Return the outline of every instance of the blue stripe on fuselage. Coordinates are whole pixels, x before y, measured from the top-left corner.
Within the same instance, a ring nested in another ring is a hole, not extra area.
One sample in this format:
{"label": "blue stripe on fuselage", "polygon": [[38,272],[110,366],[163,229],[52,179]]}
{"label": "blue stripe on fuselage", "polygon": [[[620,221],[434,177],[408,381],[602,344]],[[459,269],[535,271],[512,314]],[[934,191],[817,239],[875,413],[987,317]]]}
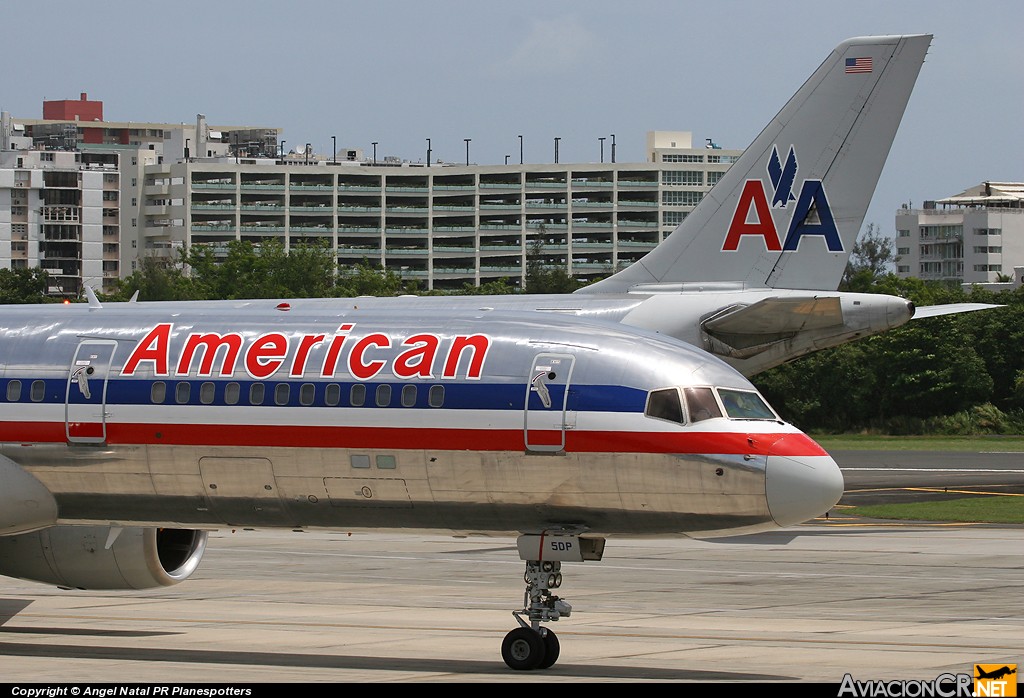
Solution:
{"label": "blue stripe on fuselage", "polygon": [[[106,382],[106,403],[110,405],[153,405],[153,383],[165,383],[164,405],[226,406],[225,391],[231,382],[239,385],[238,406],[252,406],[249,396],[252,385],[264,385],[263,401],[256,406],[355,407],[378,408],[376,394],[379,385],[391,386],[391,397],[387,408],[412,409],[434,409],[429,404],[429,392],[432,385],[444,386],[444,399],[441,408],[472,410],[523,410],[526,384],[409,381],[360,383],[354,382],[298,380],[276,381],[238,380],[191,378],[173,379],[112,379]],[[572,384],[570,388],[567,409],[601,412],[643,412],[648,391],[620,386]],[[10,377],[0,380],[0,404],[37,403],[64,404],[67,388],[67,379],[43,379],[44,395],[40,400],[32,400],[32,385],[40,379]],[[70,399],[71,404],[100,404],[103,381],[92,380],[92,396],[87,400],[75,384],[71,386]],[[402,405],[402,388],[409,385],[417,387],[414,405]],[[362,405],[354,405],[351,401],[353,385],[365,385],[365,399]],[[326,401],[327,385],[340,386],[339,403],[331,406]],[[201,401],[201,387],[206,382],[214,385],[213,401],[207,404]],[[565,386],[551,385],[550,389],[553,405],[561,404]],[[314,396],[311,404],[303,404],[301,391],[304,384],[314,385]],[[275,401],[277,388],[281,383],[289,386],[287,401],[280,404]],[[17,399],[9,400],[9,384],[20,379],[21,387]],[[177,402],[178,386],[183,383],[189,385],[187,401]]]}

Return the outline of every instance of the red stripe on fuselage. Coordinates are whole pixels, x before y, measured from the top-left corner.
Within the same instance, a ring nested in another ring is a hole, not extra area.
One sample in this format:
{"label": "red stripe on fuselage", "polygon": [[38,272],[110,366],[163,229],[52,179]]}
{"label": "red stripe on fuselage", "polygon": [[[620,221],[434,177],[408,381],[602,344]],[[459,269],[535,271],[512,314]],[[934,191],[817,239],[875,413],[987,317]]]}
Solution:
{"label": "red stripe on fuselage", "polygon": [[[305,448],[356,448],[402,450],[421,449],[491,451],[524,451],[524,433],[523,429],[432,429],[428,428],[178,424],[141,424],[107,423],[107,443],[113,445],[172,445]],[[682,430],[678,432],[573,431],[565,432],[566,452],[672,453],[742,455],[824,456],[828,454],[814,441],[802,433],[712,432]],[[32,423],[0,422],[0,441],[12,443],[61,443],[66,440],[64,423]],[[537,436],[550,436],[556,444],[562,436],[559,431],[539,432],[530,430],[531,444]]]}

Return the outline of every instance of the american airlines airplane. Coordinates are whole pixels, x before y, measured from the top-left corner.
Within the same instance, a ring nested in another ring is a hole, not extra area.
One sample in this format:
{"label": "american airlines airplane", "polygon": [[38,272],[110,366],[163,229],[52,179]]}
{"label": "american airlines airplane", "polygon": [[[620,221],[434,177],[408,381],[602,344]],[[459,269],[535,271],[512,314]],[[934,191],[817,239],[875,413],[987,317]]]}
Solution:
{"label": "american airlines airplane", "polygon": [[503,658],[514,669],[548,668],[559,656],[558,640],[542,623],[570,615],[571,605],[552,593],[562,582],[561,562],[602,559],[606,537],[624,535],[712,536],[769,530],[803,521],[831,509],[844,491],[839,467],[818,444],[777,416],[746,378],[720,360],[677,339],[611,322],[506,310],[421,312],[366,309],[353,302],[328,311],[296,301],[269,312],[243,303],[198,307],[168,303],[159,314],[147,303],[4,307],[0,312],[4,367],[0,390],[0,574],[72,588],[139,589],[179,583],[196,570],[211,529],[232,526],[296,528],[441,530],[488,535],[517,535],[520,556],[526,563],[526,602],[502,647]]}
{"label": "american airlines airplane", "polygon": [[[570,615],[572,607],[558,595],[564,562],[600,561],[608,537],[660,535],[707,537],[769,530],[798,523],[828,511],[843,494],[843,476],[826,451],[777,415],[739,371],[700,347],[706,345],[745,370],[909,319],[905,301],[777,289],[783,283],[809,289],[844,262],[928,42],[928,37],[886,37],[843,42],[690,217],[707,221],[700,237],[685,225],[641,263],[609,278],[590,293],[537,299],[357,299],[99,304],[0,307],[0,574],[75,589],[142,589],[177,584],[197,570],[211,529],[234,526],[355,530],[383,528],[515,536],[526,568],[524,605],[501,647],[505,663],[517,670],[549,668],[559,657],[559,641],[547,624]],[[724,286],[706,269],[690,280],[678,278],[678,261],[721,269]],[[802,272],[797,256],[812,256],[816,272]],[[847,187],[863,205],[847,207]],[[759,178],[759,166],[772,177],[771,189]]]}

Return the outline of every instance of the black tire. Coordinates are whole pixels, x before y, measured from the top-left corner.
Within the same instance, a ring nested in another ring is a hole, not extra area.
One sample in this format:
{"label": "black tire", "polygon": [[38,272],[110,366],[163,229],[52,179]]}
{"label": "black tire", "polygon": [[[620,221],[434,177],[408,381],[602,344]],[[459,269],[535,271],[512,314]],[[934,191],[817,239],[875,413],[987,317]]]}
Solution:
{"label": "black tire", "polygon": [[545,642],[539,633],[528,628],[519,627],[509,632],[503,640],[501,651],[503,660],[511,669],[519,671],[526,671],[535,669],[541,666],[545,660],[546,648]]}
{"label": "black tire", "polygon": [[553,630],[547,629],[543,639],[545,647],[545,656],[537,668],[540,669],[548,669],[556,663],[560,653],[560,644]]}

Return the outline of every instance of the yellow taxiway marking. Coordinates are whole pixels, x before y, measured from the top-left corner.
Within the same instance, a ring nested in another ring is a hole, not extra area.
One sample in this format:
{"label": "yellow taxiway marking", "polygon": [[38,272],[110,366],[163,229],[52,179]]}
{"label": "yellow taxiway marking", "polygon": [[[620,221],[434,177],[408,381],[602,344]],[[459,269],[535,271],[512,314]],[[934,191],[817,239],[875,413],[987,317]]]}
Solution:
{"label": "yellow taxiway marking", "polygon": [[986,525],[982,522],[940,522],[895,520],[889,520],[872,522],[844,523],[831,523],[825,522],[831,527],[960,527],[982,525]]}
{"label": "yellow taxiway marking", "polygon": [[917,487],[903,488],[903,489],[911,491],[940,492],[944,493],[981,495],[994,496],[1011,496],[1024,497],[1024,493],[990,492],[974,490],[956,490],[943,488]]}
{"label": "yellow taxiway marking", "polygon": [[856,489],[846,490],[847,494],[857,493],[915,491],[943,493],[983,495],[996,496],[1024,496],[1024,493],[995,492],[974,490],[951,489],[936,487],[887,487],[883,488],[874,488]]}

